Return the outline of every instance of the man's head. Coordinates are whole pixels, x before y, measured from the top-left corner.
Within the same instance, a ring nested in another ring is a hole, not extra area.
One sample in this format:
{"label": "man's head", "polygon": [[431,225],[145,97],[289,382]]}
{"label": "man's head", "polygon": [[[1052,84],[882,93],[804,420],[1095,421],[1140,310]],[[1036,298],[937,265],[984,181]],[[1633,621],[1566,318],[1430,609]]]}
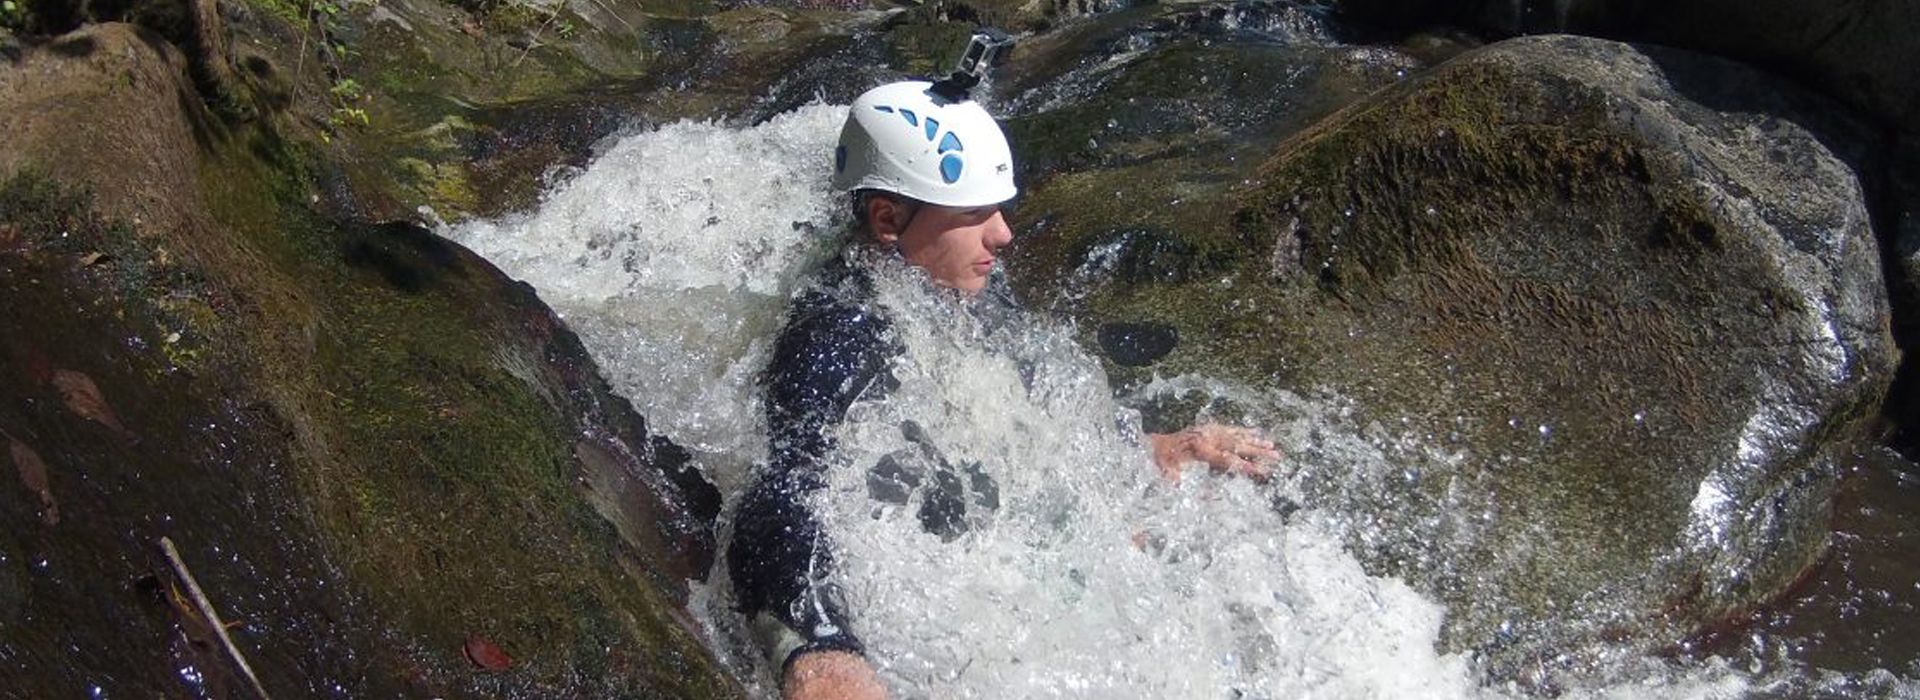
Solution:
{"label": "man's head", "polygon": [[998,251],[1012,239],[998,206],[1016,196],[1010,148],[997,123],[975,102],[947,97],[924,82],[899,82],[875,88],[857,98],[851,108],[835,156],[835,186],[855,193],[855,209],[874,243],[892,246],[910,263],[926,269],[938,284],[975,292],[983,286]]}

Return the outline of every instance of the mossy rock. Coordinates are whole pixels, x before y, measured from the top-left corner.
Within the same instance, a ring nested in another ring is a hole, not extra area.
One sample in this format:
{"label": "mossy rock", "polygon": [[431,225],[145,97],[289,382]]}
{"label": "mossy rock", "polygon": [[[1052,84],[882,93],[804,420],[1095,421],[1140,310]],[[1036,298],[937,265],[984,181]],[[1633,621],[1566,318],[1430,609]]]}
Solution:
{"label": "mossy rock", "polygon": [[[30,51],[0,82],[0,252],[10,304],[0,322],[10,399],[0,420],[9,441],[27,445],[46,467],[33,489],[7,489],[0,591],[28,591],[0,606],[27,633],[7,638],[9,657],[43,670],[44,695],[73,695],[96,683],[115,695],[248,694],[184,602],[154,540],[175,538],[210,598],[242,626],[233,632],[273,695],[735,697],[741,692],[712,659],[684,610],[684,582],[709,568],[718,495],[602,381],[578,341],[528,289],[469,252],[412,225],[339,222],[314,211],[328,167],[263,125],[227,125],[205,112],[174,49],[124,25],[101,25]],[[503,647],[512,663],[497,674],[476,669],[468,648]],[[40,482],[62,511],[57,522],[45,518]],[[29,558],[51,562],[38,570],[11,568]]]}
{"label": "mossy rock", "polygon": [[[1823,551],[1832,461],[1883,396],[1895,362],[1877,246],[1854,165],[1866,159],[1870,135],[1824,102],[1740,65],[1695,54],[1571,37],[1505,41],[1464,55],[1338,113],[1280,145],[1249,183],[1180,218],[1151,206],[1146,193],[1195,186],[1193,175],[1137,168],[1058,175],[1021,214],[1039,226],[1026,252],[1029,295],[1068,302],[1088,330],[1116,322],[1161,324],[1177,331],[1180,346],[1149,369],[1108,365],[1122,384],[1185,372],[1348,401],[1379,442],[1414,445],[1394,464],[1338,467],[1313,445],[1291,445],[1310,504],[1359,514],[1350,543],[1375,572],[1404,577],[1450,605],[1445,647],[1480,652],[1497,675],[1518,675],[1544,657],[1576,661],[1596,644],[1660,645],[1781,593]],[[1116,259],[1148,272],[1118,281]],[[1116,205],[1106,193],[1147,181]]]}

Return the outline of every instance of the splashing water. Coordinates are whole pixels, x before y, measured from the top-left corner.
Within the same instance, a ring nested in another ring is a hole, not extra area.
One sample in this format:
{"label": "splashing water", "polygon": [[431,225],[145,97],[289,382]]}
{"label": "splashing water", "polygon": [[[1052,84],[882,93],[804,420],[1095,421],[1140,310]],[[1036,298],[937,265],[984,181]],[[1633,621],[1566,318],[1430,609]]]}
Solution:
{"label": "splashing water", "polygon": [[[820,505],[843,554],[842,582],[878,666],[906,697],[1206,697],[1389,696],[1466,697],[1475,691],[1463,659],[1432,652],[1442,612],[1399,582],[1370,578],[1317,522],[1284,523],[1267,494],[1244,481],[1190,477],[1177,489],[1157,483],[1133,415],[1113,403],[1100,370],[1063,329],[1021,317],[983,321],[905,272],[880,275],[877,301],[895,317],[906,352],[893,368],[900,385],[887,400],[856,407],[843,428],[843,453]],[[879,506],[867,496],[865,465],[910,446],[899,426],[911,420],[954,463],[977,462],[997,485],[1000,506],[985,524],[950,542],[922,531],[911,507]]]}
{"label": "splashing water", "polygon": [[[906,350],[892,368],[900,386],[884,400],[858,404],[839,428],[843,448],[816,505],[839,548],[840,581],[870,655],[898,697],[1278,698],[1283,697],[1509,697],[1520,689],[1485,686],[1470,658],[1435,651],[1445,610],[1400,581],[1367,575],[1342,543],[1358,528],[1350,507],[1314,494],[1343,491],[1363,500],[1390,479],[1417,478],[1419,460],[1450,460],[1446,453],[1381,437],[1378,425],[1359,426],[1340,397],[1304,397],[1282,390],[1233,386],[1205,377],[1164,378],[1141,390],[1146,394],[1203,393],[1232,399],[1289,451],[1289,475],[1268,486],[1195,474],[1174,485],[1158,480],[1147,458],[1137,415],[1115,402],[1098,365],[1062,326],[1034,315],[953,299],[904,266],[881,264],[875,290]],[[682,122],[626,137],[609,147],[590,167],[556,183],[536,212],[444,231],[536,288],[580,335],[612,382],[661,433],[694,451],[697,465],[730,496],[741,492],[750,466],[766,456],[766,437],[756,383],[791,296],[845,227],[824,166],[846,108],[814,104],[749,128]],[[972,528],[949,542],[922,530],[912,505],[890,505],[869,497],[868,468],[910,444],[901,426],[910,421],[954,463],[977,463],[997,488],[998,508],[973,515]],[[1616,659],[1601,679],[1558,689],[1573,697],[1732,697],[1781,691],[1777,681],[1711,661],[1687,666],[1636,657]],[[771,670],[748,645],[722,574],[695,588],[695,609],[712,634],[715,653],[764,694],[771,694]],[[1792,688],[1823,690],[1819,679]]]}
{"label": "splashing water", "polygon": [[580,336],[613,385],[658,430],[699,455],[706,474],[725,490],[736,492],[747,466],[765,452],[764,428],[754,383],[785,310],[785,300],[824,247],[826,232],[837,229],[819,154],[830,148],[847,108],[810,105],[744,131],[710,123],[678,122],[618,142],[597,158],[590,168],[558,183],[535,213],[453,228],[446,233],[519,279],[528,280]]}

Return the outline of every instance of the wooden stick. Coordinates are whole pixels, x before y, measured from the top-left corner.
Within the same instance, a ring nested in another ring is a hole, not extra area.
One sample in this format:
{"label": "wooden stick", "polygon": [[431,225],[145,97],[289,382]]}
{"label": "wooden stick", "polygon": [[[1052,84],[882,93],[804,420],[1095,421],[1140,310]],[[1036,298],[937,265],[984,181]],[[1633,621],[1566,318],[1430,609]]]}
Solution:
{"label": "wooden stick", "polygon": [[228,634],[225,625],[189,570],[171,539],[163,536],[160,543],[176,574],[186,584],[190,596],[202,615],[209,623],[225,649],[235,662],[258,696],[263,700],[270,700],[268,693]]}

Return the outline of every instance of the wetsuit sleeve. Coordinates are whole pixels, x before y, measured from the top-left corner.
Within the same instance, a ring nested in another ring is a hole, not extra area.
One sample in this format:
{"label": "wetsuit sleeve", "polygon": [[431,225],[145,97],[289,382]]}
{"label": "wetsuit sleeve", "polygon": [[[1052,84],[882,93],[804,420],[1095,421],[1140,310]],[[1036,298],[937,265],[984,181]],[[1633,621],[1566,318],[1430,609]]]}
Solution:
{"label": "wetsuit sleeve", "polygon": [[773,361],[765,378],[771,445],[770,460],[740,503],[728,560],[735,592],[743,612],[779,663],[789,662],[799,652],[826,649],[862,652],[860,643],[847,627],[839,596],[828,581],[833,564],[832,548],[807,498],[826,484],[827,457],[834,447],[830,429],[842,420],[853,401],[886,382],[886,365],[892,354],[885,336],[886,323],[869,312],[850,306],[820,302],[796,304],[795,314],[776,344]]}

